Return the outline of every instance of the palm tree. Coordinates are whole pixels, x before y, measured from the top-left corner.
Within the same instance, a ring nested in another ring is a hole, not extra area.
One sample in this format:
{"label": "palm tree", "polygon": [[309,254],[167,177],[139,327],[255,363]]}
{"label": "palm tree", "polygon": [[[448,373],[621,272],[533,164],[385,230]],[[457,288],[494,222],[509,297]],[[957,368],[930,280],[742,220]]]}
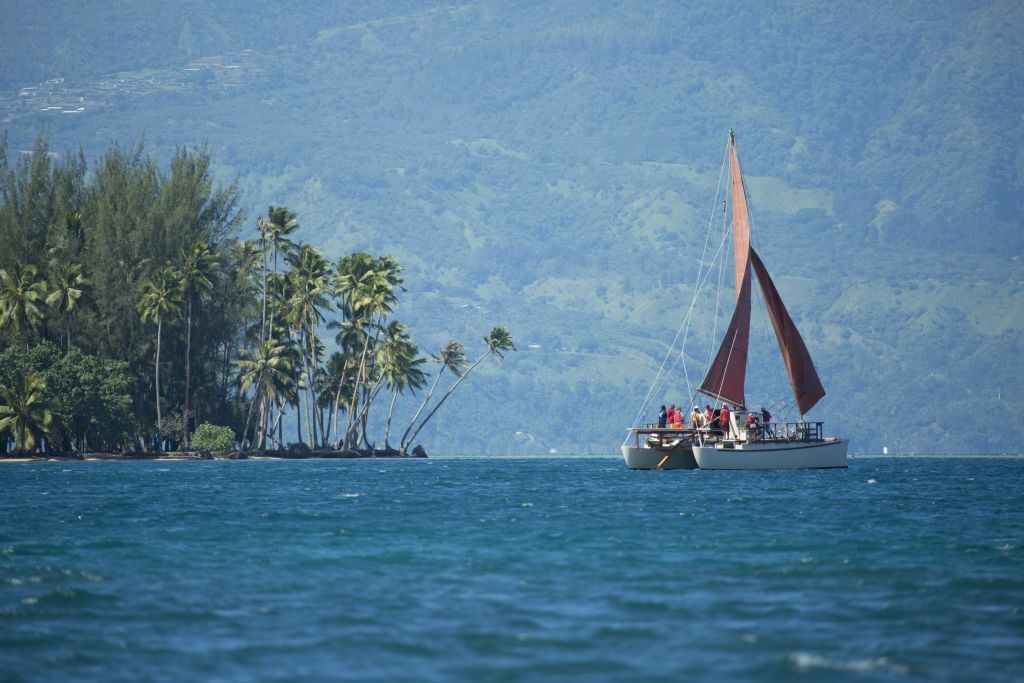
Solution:
{"label": "palm tree", "polygon": [[437,354],[432,354],[433,360],[441,365],[427,394],[424,398],[405,431],[400,442],[400,450],[404,451],[409,443],[407,439],[415,426],[420,415],[429,403],[443,374],[446,369],[459,378],[466,363],[463,345],[455,339],[449,341],[445,347],[439,349]]}
{"label": "palm tree", "polygon": [[54,431],[54,416],[45,397],[46,385],[44,376],[32,370],[24,376],[23,382],[13,387],[0,386],[0,433],[10,428],[18,449],[22,451],[34,451],[39,437],[51,435]]}
{"label": "palm tree", "polygon": [[217,270],[220,264],[215,253],[208,243],[198,239],[187,252],[182,251],[182,264],[178,276],[182,298],[187,307],[187,333],[185,369],[184,424],[183,442],[187,448],[190,444],[190,424],[191,364],[191,334],[193,311],[193,299],[197,294],[201,301],[207,299],[214,286]]}
{"label": "palm tree", "polygon": [[[401,286],[401,267],[393,258],[386,256],[375,258],[365,253],[360,252],[342,258],[337,267],[336,292],[342,299],[342,310],[348,312],[351,317],[350,322],[361,329],[363,337],[363,345],[360,355],[355,389],[348,410],[348,423],[345,439],[345,448],[351,447],[353,433],[358,425],[357,412],[357,401],[369,399],[367,365],[367,360],[371,344],[377,340],[383,327],[383,322],[397,300],[395,289]],[[363,435],[365,441],[365,429]]]}
{"label": "palm tree", "polygon": [[327,327],[340,330],[335,337],[335,342],[341,351],[332,355],[328,370],[328,374],[335,396],[331,415],[333,420],[333,447],[337,450],[341,437],[338,426],[338,414],[343,408],[340,401],[344,397],[346,406],[351,404],[356,382],[356,367],[353,363],[363,345],[363,328],[352,322],[352,316],[343,301],[340,306],[343,317],[342,321],[332,321]]}
{"label": "palm tree", "polygon": [[137,307],[143,323],[152,321],[157,324],[156,358],[154,367],[155,381],[155,397],[157,420],[157,450],[162,447],[162,420],[160,404],[160,358],[162,327],[163,320],[176,314],[180,309],[181,302],[178,296],[178,284],[176,274],[172,267],[164,267],[153,272],[143,285],[143,292]]}
{"label": "palm tree", "polygon": [[71,341],[71,319],[83,294],[83,287],[88,283],[81,273],[82,269],[81,265],[68,262],[59,262],[55,260],[50,262],[50,270],[51,291],[46,300],[47,304],[57,309],[62,318],[67,317],[67,341],[66,348],[70,349]]}
{"label": "palm tree", "polygon": [[386,382],[392,393],[384,435],[384,445],[386,449],[390,448],[389,438],[394,409],[398,396],[407,389],[414,392],[425,385],[426,375],[419,367],[426,359],[419,355],[419,350],[412,342],[403,325],[396,320],[389,324],[385,334],[385,340],[379,351],[377,361],[382,379]]}
{"label": "palm tree", "polygon": [[[315,329],[324,320],[323,311],[331,306],[329,299],[331,272],[330,264],[316,248],[309,246],[302,246],[294,257],[289,259],[293,269],[289,272],[290,294],[287,304],[289,320],[301,339],[301,352],[302,368],[306,378],[307,427],[311,447],[316,447],[319,441],[316,417],[316,384],[314,380],[319,372],[319,346]],[[322,420],[319,424],[319,435],[324,434]]]}
{"label": "palm tree", "polygon": [[[268,210],[268,215],[257,220],[257,225],[264,248],[264,258],[266,258],[266,249],[270,251],[274,266],[274,283],[277,283],[277,261],[278,253],[282,251],[286,252],[293,246],[293,242],[289,239],[289,235],[297,230],[299,226],[296,215],[286,207],[275,207],[271,205]],[[267,325],[267,279],[266,268],[264,264],[264,283],[263,324]],[[267,336],[273,336],[273,309],[271,307],[270,328],[267,332]]]}
{"label": "palm tree", "polygon": [[459,376],[455,383],[450,387],[431,411],[423,420],[403,447],[403,452],[406,445],[411,444],[422,429],[447,399],[462,382],[486,357],[493,355],[499,359],[503,358],[503,353],[509,351],[516,351],[510,333],[505,327],[493,327],[488,336],[482,338],[487,346],[487,350],[463,373]]}
{"label": "palm tree", "polygon": [[[255,442],[258,447],[263,447],[267,431],[266,427],[271,402],[278,402],[288,394],[288,389],[294,385],[291,372],[293,367],[292,355],[287,345],[268,339],[253,350],[244,352],[243,358],[235,361],[240,370],[240,389],[242,393],[253,387],[252,403],[260,405],[260,416],[257,425],[257,436]],[[249,424],[247,420],[242,437],[243,443],[247,437]]]}
{"label": "palm tree", "polygon": [[342,407],[342,398],[346,399],[346,405],[354,384],[353,369],[350,364],[348,354],[341,352],[333,352],[327,361],[322,376],[322,384],[321,401],[328,409],[327,432],[330,436],[330,441],[335,449],[338,445],[338,414]]}
{"label": "palm tree", "polygon": [[26,349],[28,348],[28,337],[26,333],[38,325],[43,320],[43,313],[40,304],[48,296],[45,282],[36,280],[37,270],[35,266],[28,264],[20,264],[12,273],[0,268],[0,329],[9,326],[13,327],[15,334],[23,336]]}

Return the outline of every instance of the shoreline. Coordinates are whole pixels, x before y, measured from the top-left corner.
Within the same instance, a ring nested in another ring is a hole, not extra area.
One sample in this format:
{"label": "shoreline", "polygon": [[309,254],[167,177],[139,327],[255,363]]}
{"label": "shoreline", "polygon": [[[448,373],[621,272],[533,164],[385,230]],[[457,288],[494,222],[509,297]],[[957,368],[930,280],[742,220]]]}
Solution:
{"label": "shoreline", "polygon": [[[429,457],[424,453],[417,455],[402,455],[396,451],[392,453],[361,451],[311,451],[307,454],[284,454],[274,451],[230,451],[211,453],[207,455],[196,452],[140,453],[121,454],[117,453],[49,454],[30,454],[0,453],[0,463],[64,462],[81,461],[156,461],[160,462],[181,461],[235,460],[313,460],[336,459],[423,459]],[[975,458],[990,459],[1024,459],[1023,454],[904,454],[900,455],[862,454],[850,454],[849,459],[971,459]],[[446,455],[436,456],[442,459],[460,458],[473,459],[479,458],[538,459],[622,459],[620,454],[556,454],[492,455],[477,454],[473,455]]]}
{"label": "shoreline", "polygon": [[113,453],[104,452],[27,454],[23,453],[0,453],[0,462],[18,463],[37,462],[106,461],[189,461],[224,460],[286,460],[309,459],[418,459],[427,458],[427,454],[420,446],[409,453],[405,455],[394,449],[338,450],[317,450],[297,448],[281,450],[201,451],[178,451],[157,453],[147,452]]}

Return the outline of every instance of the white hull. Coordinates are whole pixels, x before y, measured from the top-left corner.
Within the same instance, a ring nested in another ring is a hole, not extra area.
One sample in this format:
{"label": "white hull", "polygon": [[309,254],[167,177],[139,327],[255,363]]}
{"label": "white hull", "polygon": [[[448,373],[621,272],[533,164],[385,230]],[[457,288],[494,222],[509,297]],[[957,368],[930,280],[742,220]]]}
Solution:
{"label": "white hull", "polygon": [[746,443],[741,442],[700,446],[694,445],[692,451],[699,469],[719,470],[761,470],[784,469],[847,468],[848,439],[826,439],[821,441],[770,441]]}
{"label": "white hull", "polygon": [[654,470],[668,454],[669,457],[659,469],[697,469],[697,464],[691,448],[688,444],[678,446],[670,451],[664,451],[653,448],[635,447],[623,445],[621,448],[626,465],[632,469]]}

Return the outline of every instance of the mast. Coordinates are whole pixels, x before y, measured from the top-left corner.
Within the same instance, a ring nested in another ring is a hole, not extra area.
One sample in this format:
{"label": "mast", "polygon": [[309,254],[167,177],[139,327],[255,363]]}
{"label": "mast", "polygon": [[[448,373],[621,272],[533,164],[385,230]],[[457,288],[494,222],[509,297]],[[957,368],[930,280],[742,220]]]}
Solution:
{"label": "mast", "polygon": [[751,285],[749,215],[741,169],[735,145],[734,131],[730,128],[729,135],[731,194],[733,206],[732,229],[734,248],[734,259],[736,306],[723,342],[699,390],[715,399],[745,407],[745,394],[744,390],[749,334],[751,295]]}

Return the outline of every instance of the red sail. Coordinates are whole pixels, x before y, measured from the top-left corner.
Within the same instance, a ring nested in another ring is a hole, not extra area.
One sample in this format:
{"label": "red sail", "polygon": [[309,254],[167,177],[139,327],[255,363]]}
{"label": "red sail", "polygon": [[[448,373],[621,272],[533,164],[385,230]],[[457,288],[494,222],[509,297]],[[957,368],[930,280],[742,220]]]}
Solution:
{"label": "red sail", "polygon": [[751,312],[751,281],[749,264],[739,289],[737,304],[724,339],[714,360],[700,388],[701,392],[723,402],[728,402],[740,407],[745,407],[745,394],[744,389],[748,350],[750,316]]}
{"label": "red sail", "polygon": [[731,194],[733,205],[732,226],[734,250],[735,289],[738,302],[743,280],[749,270],[748,263],[748,255],[750,240],[750,224],[749,215],[744,184],[737,152],[734,143],[734,136],[730,130],[731,184]]}
{"label": "red sail", "polygon": [[826,393],[820,381],[809,353],[796,326],[787,311],[780,296],[757,253],[751,248],[749,253],[777,338],[786,366],[797,403],[802,414],[807,413]]}
{"label": "red sail", "polygon": [[731,193],[733,204],[732,233],[733,231],[736,305],[729,327],[717,354],[699,390],[718,400],[732,403],[741,407],[745,406],[745,395],[744,388],[747,363],[751,301],[750,265],[749,261],[750,221],[743,180],[737,152],[734,143],[734,134],[730,132]]}

